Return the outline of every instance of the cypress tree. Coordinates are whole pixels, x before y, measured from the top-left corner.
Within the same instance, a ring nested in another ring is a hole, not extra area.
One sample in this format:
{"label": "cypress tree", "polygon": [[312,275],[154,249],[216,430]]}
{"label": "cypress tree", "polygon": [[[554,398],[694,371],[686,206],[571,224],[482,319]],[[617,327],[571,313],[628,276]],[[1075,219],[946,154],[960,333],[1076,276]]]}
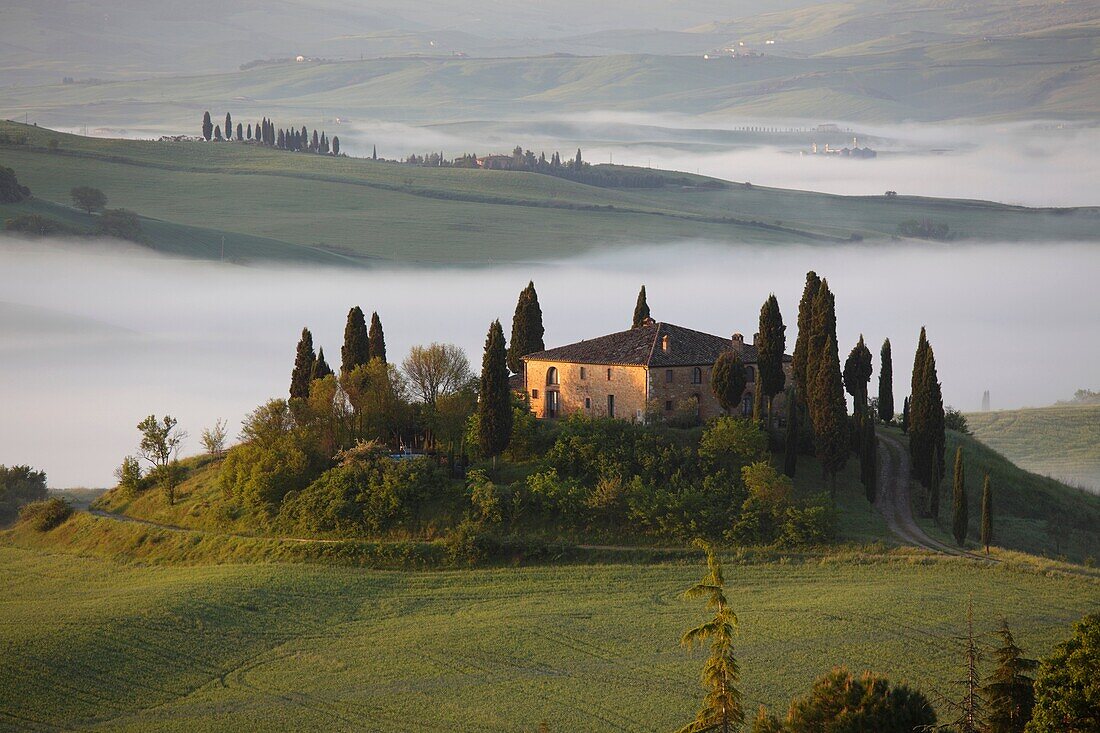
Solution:
{"label": "cypress tree", "polygon": [[225,127],[224,127],[226,139],[228,140],[232,138],[233,127],[231,115],[227,111],[225,119]]}
{"label": "cypress tree", "polygon": [[325,378],[334,374],[333,371],[325,359],[323,347],[319,349],[316,361],[314,363],[313,370],[311,376],[311,381]]}
{"label": "cypress tree", "polygon": [[[815,294],[812,306],[810,334],[806,357],[806,366],[808,381],[807,405],[813,405],[816,399],[813,390],[817,388],[817,377],[828,339],[832,339],[837,345],[835,310],[835,301],[827,280],[823,279]],[[811,408],[811,421],[814,431],[819,430]],[[843,388],[841,384],[841,398],[843,401]],[[840,373],[838,361],[838,378]]]}
{"label": "cypress tree", "polygon": [[204,114],[202,124],[202,135],[206,141],[210,141],[213,133],[213,124],[211,118],[210,112],[206,111]]}
{"label": "cypress tree", "polygon": [[1038,668],[1038,661],[1024,657],[1022,649],[1016,644],[1006,621],[1002,620],[996,633],[1001,639],[1001,644],[992,651],[997,665],[981,690],[988,704],[986,725],[988,733],[1023,733],[1026,725],[1031,719],[1035,700],[1034,679],[1028,675]]}
{"label": "cypress tree", "polygon": [[862,422],[860,456],[861,480],[865,488],[866,497],[869,503],[873,505],[877,495],[877,446],[875,425],[873,420],[867,419]]}
{"label": "cypress tree", "polygon": [[[937,474],[933,474],[929,489],[929,501],[928,510],[929,514],[938,524],[940,515],[940,508],[942,488],[942,476]],[[942,449],[933,445],[933,463],[943,464]]]}
{"label": "cypress tree", "polygon": [[980,540],[987,554],[993,539],[992,516],[992,490],[990,477],[987,473],[984,478],[981,506],[981,517]]}
{"label": "cypress tree", "polygon": [[508,350],[508,366],[512,373],[521,374],[523,367],[522,357],[545,349],[542,312],[532,280],[519,296],[513,319],[510,344]]}
{"label": "cypress tree", "polygon": [[902,431],[907,434],[909,431],[910,403],[910,398],[906,396],[903,402],[903,408],[901,422]]}
{"label": "cypress tree", "polygon": [[495,320],[490,326],[485,344],[478,400],[478,440],[481,451],[494,459],[507,447],[510,441],[513,416],[504,335],[499,320]]}
{"label": "cypress tree", "polygon": [[757,370],[757,379],[753,386],[753,407],[752,420],[762,427],[765,419],[764,394],[759,381],[759,370]]}
{"label": "cypress tree", "polygon": [[377,148],[375,144],[372,148],[372,160],[376,160],[378,159],[377,152]]}
{"label": "cypress tree", "polygon": [[818,362],[818,370],[811,394],[810,412],[814,425],[817,456],[830,483],[831,494],[835,497],[837,473],[844,467],[849,453],[850,441],[840,367],[835,338],[829,336],[825,344],[824,352]]}
{"label": "cypress tree", "polygon": [[236,136],[238,141],[242,141],[244,138],[244,133],[242,123],[238,122],[236,128]]}
{"label": "cypress tree", "polygon": [[794,478],[797,466],[798,436],[798,415],[799,411],[795,402],[795,391],[793,387],[787,389],[787,424],[784,451],[784,473],[789,477]]}
{"label": "cypress tree", "polygon": [[286,142],[285,135],[283,130],[279,130],[277,138],[276,147],[283,150],[286,146]]}
{"label": "cypress tree", "polygon": [[728,411],[739,405],[747,383],[746,371],[738,355],[733,350],[727,350],[719,354],[712,369],[711,382],[712,391],[721,406]]}
{"label": "cypress tree", "polygon": [[844,385],[846,390],[853,398],[854,411],[859,417],[866,413],[868,402],[868,386],[872,371],[872,356],[865,344],[861,333],[858,343],[851,351],[845,362],[843,376]]}
{"label": "cypress tree", "polygon": [[633,315],[632,328],[637,328],[643,325],[644,321],[652,316],[647,302],[645,285],[642,285],[638,295]]}
{"label": "cypress tree", "polygon": [[332,154],[337,157],[340,153],[340,141],[338,136],[334,136],[332,139]]}
{"label": "cypress tree", "polygon": [[930,464],[928,457],[933,450],[933,446],[927,439],[926,417],[928,396],[924,394],[925,380],[924,371],[927,365],[927,352],[929,347],[925,330],[922,326],[914,359],[910,394],[908,405],[907,431],[909,436],[911,467],[912,472],[925,486],[929,485],[928,474],[924,467]]}
{"label": "cypress tree", "polygon": [[952,531],[957,544],[961,547],[965,546],[965,542],[968,528],[968,509],[965,485],[965,473],[962,448],[958,447],[956,453],[954,469],[953,516]]}
{"label": "cypress tree", "polygon": [[369,349],[370,360],[379,359],[383,362],[387,362],[387,356],[384,333],[381,321],[377,313],[373,311],[368,335]]}
{"label": "cypress tree", "polygon": [[886,338],[880,352],[880,365],[878,399],[878,410],[879,418],[883,423],[890,424],[894,419],[894,401],[892,377],[892,353],[890,341]]}
{"label": "cypress tree", "polygon": [[313,131],[311,143],[310,148],[311,151],[316,153],[320,150],[320,146],[318,133],[315,128]]}
{"label": "cypress tree", "polygon": [[358,305],[349,310],[344,333],[344,341],[341,351],[341,374],[349,374],[357,367],[367,364],[370,359],[369,337],[363,312]]}
{"label": "cypress tree", "polygon": [[214,130],[214,141],[222,141],[223,139],[220,125],[215,125]]}
{"label": "cypress tree", "polygon": [[308,398],[310,384],[316,360],[316,356],[314,352],[312,336],[308,328],[303,328],[300,339],[297,346],[295,362],[292,374],[290,388],[290,398],[295,399],[303,399]]}
{"label": "cypress tree", "polygon": [[806,281],[799,305],[797,320],[797,335],[792,362],[792,374],[801,398],[805,405],[808,401],[808,390],[809,382],[807,366],[810,338],[812,327],[813,302],[820,285],[820,280],[814,271],[809,271],[806,276]]}
{"label": "cypress tree", "polygon": [[253,129],[251,121],[247,126],[246,136],[248,140],[252,140],[253,136]]}
{"label": "cypress tree", "polygon": [[922,392],[926,397],[922,422],[924,426],[924,445],[933,447],[937,450],[925,452],[924,456],[933,458],[922,467],[922,480],[926,486],[930,484],[933,476],[944,477],[945,469],[942,459],[945,448],[945,415],[941,387],[938,379],[933,348],[929,343],[926,350],[926,363],[923,374]]}
{"label": "cypress tree", "polygon": [[771,293],[761,308],[758,327],[758,338],[754,341],[757,348],[757,390],[762,392],[768,403],[768,421],[770,426],[772,419],[774,397],[783,391],[786,385],[786,377],[783,367],[783,357],[786,346],[785,329],[777,299]]}

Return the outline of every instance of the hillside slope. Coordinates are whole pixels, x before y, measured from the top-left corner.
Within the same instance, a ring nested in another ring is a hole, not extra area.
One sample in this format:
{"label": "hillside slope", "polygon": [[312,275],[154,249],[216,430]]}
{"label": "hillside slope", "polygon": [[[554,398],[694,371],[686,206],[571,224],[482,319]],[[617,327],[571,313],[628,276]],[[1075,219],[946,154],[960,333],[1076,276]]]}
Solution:
{"label": "hillside slope", "polygon": [[[11,123],[0,123],[0,131],[27,136],[28,144],[0,146],[0,164],[12,167],[38,198],[64,203],[74,185],[94,185],[106,192],[111,206],[120,206],[157,220],[279,241],[283,249],[308,247],[335,256],[426,263],[543,261],[622,245],[700,240],[724,243],[825,243],[857,239],[878,240],[894,237],[904,221],[929,220],[946,224],[958,237],[1007,241],[1094,240],[1100,237],[1100,209],[1035,209],[984,202],[914,197],[849,197],[727,183],[706,187],[676,185],[655,189],[618,189],[595,187],[545,175],[521,172],[419,167],[361,159],[294,154],[242,144],[108,140],[75,136]],[[713,179],[677,174],[677,178],[714,184]],[[57,140],[58,150],[50,151],[49,140]]]}
{"label": "hillside slope", "polygon": [[1100,494],[1100,405],[1058,405],[1049,407],[973,413],[966,416],[974,436],[1021,466],[1040,474],[1051,476],[1075,486],[1082,486]]}

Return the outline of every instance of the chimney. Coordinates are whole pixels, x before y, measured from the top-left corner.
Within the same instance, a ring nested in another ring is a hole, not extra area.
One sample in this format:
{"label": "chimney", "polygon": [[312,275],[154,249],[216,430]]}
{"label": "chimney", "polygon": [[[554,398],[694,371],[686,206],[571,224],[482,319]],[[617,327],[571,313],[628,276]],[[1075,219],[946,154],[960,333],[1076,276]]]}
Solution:
{"label": "chimney", "polygon": [[755,345],[759,340],[760,334],[758,333],[754,333],[753,338],[752,344]]}
{"label": "chimney", "polygon": [[670,349],[670,337],[667,335],[662,336],[661,347],[663,352],[668,352]]}
{"label": "chimney", "polygon": [[736,350],[744,346],[744,336],[740,333],[734,333],[731,340],[733,346]]}

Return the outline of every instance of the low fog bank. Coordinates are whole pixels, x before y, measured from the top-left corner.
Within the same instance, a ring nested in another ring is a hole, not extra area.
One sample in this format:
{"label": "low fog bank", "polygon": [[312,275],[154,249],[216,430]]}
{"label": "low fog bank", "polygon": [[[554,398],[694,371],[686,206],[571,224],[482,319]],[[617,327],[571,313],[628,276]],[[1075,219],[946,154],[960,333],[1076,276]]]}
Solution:
{"label": "low fog bank", "polygon": [[774,290],[779,299],[793,349],[797,305],[808,268],[828,278],[837,296],[838,330],[844,355],[862,332],[875,355],[876,385],[879,347],[885,336],[894,344],[896,402],[901,403],[920,326],[926,324],[936,352],[947,403],[964,410],[978,409],[983,390],[991,390],[994,409],[1051,404],[1082,387],[1098,388],[1100,289],[1095,288],[1100,248],[1087,245],[756,247],[653,245],[556,263],[473,269],[343,271],[324,269],[245,268],[137,255],[132,249],[110,251],[48,246],[38,243],[16,246],[0,243],[0,377],[5,408],[0,415],[0,464],[28,463],[47,470],[52,487],[111,484],[113,468],[136,446],[136,422],[149,413],[172,413],[191,432],[187,452],[197,452],[199,431],[223,417],[236,427],[246,412],[269,397],[286,395],[299,330],[307,325],[332,364],[337,363],[347,308],[356,304],[382,315],[391,359],[401,360],[412,344],[449,340],[463,347],[477,367],[489,321],[500,317],[507,333],[518,292],[533,277],[543,306],[548,347],[627,328],[639,284],[645,283],[655,318],[718,334],[754,333],[761,302]]}
{"label": "low fog bank", "polygon": [[880,155],[871,161],[806,155],[815,139],[823,145],[826,135],[746,135],[738,131],[745,127],[809,129],[819,123],[799,121],[726,120],[683,116],[593,112],[559,117],[418,127],[390,121],[355,122],[338,131],[349,154],[368,156],[374,144],[385,158],[442,150],[448,158],[464,153],[510,152],[516,144],[537,152],[572,154],[579,145],[586,160],[700,173],[728,180],[747,181],[760,185],[851,195],[878,195],[889,189],[904,194],[987,200],[1032,206],[1100,206],[1100,182],[1094,172],[1100,164],[1100,129],[1049,123],[990,125],[872,125],[839,122],[840,129],[851,129],[860,146],[873,146]]}

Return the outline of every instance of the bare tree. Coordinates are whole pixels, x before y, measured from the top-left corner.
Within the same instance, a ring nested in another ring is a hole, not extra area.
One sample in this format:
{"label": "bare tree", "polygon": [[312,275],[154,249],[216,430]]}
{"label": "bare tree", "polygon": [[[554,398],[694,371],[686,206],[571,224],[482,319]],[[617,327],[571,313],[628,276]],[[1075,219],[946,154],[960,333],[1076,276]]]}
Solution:
{"label": "bare tree", "polygon": [[462,349],[452,344],[433,343],[428,346],[414,346],[402,365],[402,370],[417,396],[425,403],[435,408],[438,397],[454,394],[469,386],[475,377],[468,360]]}
{"label": "bare tree", "polygon": [[154,466],[151,472],[164,489],[169,505],[174,504],[176,486],[180,480],[181,473],[178,462],[178,454],[187,433],[178,427],[178,421],[167,414],[159,422],[155,415],[149,415],[136,426],[142,435],[138,450],[139,456]]}
{"label": "bare tree", "polygon": [[201,438],[201,443],[208,454],[215,456],[219,456],[225,452],[225,445],[227,437],[226,422],[223,418],[215,421],[215,425],[202,431]]}

